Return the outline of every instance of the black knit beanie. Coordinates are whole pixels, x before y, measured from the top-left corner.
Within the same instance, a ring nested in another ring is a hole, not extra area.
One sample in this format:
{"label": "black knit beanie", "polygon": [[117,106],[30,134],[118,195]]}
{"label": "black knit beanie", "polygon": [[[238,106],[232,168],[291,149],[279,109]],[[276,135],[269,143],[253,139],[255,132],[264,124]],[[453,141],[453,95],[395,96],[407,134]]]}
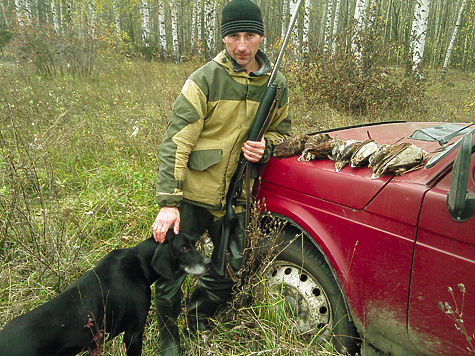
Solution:
{"label": "black knit beanie", "polygon": [[244,32],[251,32],[263,36],[264,34],[264,27],[260,9],[256,4],[249,0],[233,0],[226,4],[222,11],[221,32],[222,38],[233,33]]}

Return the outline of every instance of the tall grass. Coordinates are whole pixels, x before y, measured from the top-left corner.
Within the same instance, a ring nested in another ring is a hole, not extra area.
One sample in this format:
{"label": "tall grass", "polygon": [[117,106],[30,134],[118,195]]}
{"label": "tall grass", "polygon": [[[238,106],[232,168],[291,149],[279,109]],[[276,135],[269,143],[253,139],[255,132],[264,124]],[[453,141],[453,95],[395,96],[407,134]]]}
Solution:
{"label": "tall grass", "polygon": [[[0,324],[52,298],[111,250],[134,245],[150,235],[150,226],[158,210],[154,197],[156,172],[158,167],[158,151],[171,107],[186,78],[200,64],[191,62],[179,65],[123,60],[92,76],[52,75],[45,77],[26,65],[18,66],[10,62],[0,65]],[[191,355],[235,355],[266,354],[279,355],[329,353],[320,346],[304,343],[293,330],[282,301],[269,296],[256,273],[249,288],[245,288],[244,298],[250,303],[237,303],[214,319],[215,328],[195,338],[183,338],[185,350]],[[395,117],[387,116],[354,117],[347,113],[341,113],[316,95],[301,101],[298,74],[289,70],[285,73],[291,82],[294,127],[292,132],[297,133],[350,124],[363,120],[371,121],[405,118],[438,121],[472,121],[475,111],[473,75],[460,73],[445,82],[429,82],[426,95],[422,100],[423,110],[406,110]],[[156,354],[158,345],[157,328],[152,308],[147,326],[144,355]],[[126,354],[119,339],[107,345],[106,352],[112,355]],[[185,296],[195,281],[189,277],[184,286]],[[181,329],[186,329],[186,322],[180,317]]]}
{"label": "tall grass", "polygon": [[[123,62],[122,66],[97,78],[79,79],[59,77],[43,78],[27,68],[4,68],[0,73],[0,117],[1,123],[0,150],[0,256],[4,262],[0,274],[9,285],[2,285],[1,323],[58,292],[109,250],[136,243],[150,234],[150,224],[157,209],[154,200],[154,188],[159,148],[164,127],[172,102],[189,70],[185,67],[144,66],[140,63]],[[34,283],[20,291],[22,298],[13,298],[18,283]]]}

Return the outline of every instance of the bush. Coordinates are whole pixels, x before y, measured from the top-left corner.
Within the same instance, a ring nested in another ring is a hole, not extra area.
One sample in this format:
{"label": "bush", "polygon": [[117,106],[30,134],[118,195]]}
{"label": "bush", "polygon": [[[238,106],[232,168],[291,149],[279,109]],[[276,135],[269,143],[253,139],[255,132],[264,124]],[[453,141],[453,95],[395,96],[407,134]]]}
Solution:
{"label": "bush", "polygon": [[295,73],[294,79],[301,90],[301,94],[307,102],[325,101],[338,110],[358,115],[369,115],[374,114],[380,110],[400,110],[417,106],[420,101],[425,89],[424,82],[416,82],[409,78],[399,79],[397,70],[373,67],[367,71],[359,70],[355,65],[355,58],[350,54],[340,55],[326,61],[320,58],[310,62],[296,64],[293,69]]}
{"label": "bush", "polygon": [[[309,104],[323,101],[329,103],[335,110],[358,116],[364,115],[372,116],[383,111],[399,112],[403,110],[414,108],[418,110],[426,87],[425,82],[417,82],[412,78],[406,78],[401,68],[392,68],[386,64],[391,62],[387,57],[387,53],[391,52],[389,48],[385,48],[382,39],[374,37],[374,33],[369,29],[361,33],[356,33],[350,29],[334,41],[343,44],[351,42],[355,44],[352,46],[344,45],[333,54],[327,53],[311,58],[307,58],[302,62],[298,62],[290,69],[295,86],[301,89],[300,93]],[[392,46],[401,47],[396,42]]]}
{"label": "bush", "polygon": [[0,50],[3,55],[3,49],[10,41],[12,37],[12,33],[8,28],[8,27],[3,24],[1,24],[0,27]]}
{"label": "bush", "polygon": [[125,40],[112,29],[105,27],[101,29],[87,24],[66,24],[60,29],[55,28],[53,24],[47,23],[42,24],[30,19],[20,19],[12,27],[12,40],[8,48],[13,57],[21,63],[31,63],[40,75],[45,76],[63,75],[67,73],[74,76],[87,77],[93,77],[100,72],[107,71],[112,63],[116,63],[125,47]]}

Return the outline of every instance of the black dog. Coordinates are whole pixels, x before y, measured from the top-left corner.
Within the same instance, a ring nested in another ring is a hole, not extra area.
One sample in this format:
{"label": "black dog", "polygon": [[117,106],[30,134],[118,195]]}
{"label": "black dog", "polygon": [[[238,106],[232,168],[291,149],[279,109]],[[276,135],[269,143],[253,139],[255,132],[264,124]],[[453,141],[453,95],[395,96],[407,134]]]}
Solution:
{"label": "black dog", "polygon": [[141,355],[144,328],[151,301],[151,292],[150,285],[161,276],[173,280],[175,271],[180,269],[190,274],[201,275],[207,270],[211,262],[209,258],[197,251],[191,238],[183,234],[174,235],[171,229],[162,245],[150,238],[131,248],[114,250],[99,261],[96,267],[86,273],[56,297],[32,310],[8,322],[0,332],[0,356],[58,356],[75,355],[80,352],[88,350],[93,354],[100,354],[103,343],[125,331],[123,339],[126,346],[128,356]]}

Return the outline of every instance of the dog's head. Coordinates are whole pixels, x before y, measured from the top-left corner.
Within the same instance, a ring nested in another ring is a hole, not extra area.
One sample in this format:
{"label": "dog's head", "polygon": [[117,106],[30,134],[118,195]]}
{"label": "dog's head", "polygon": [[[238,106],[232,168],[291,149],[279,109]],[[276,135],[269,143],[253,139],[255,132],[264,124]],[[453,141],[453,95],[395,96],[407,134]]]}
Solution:
{"label": "dog's head", "polygon": [[180,269],[189,274],[198,276],[204,274],[208,269],[212,261],[208,257],[197,250],[195,246],[194,241],[191,237],[182,233],[174,234],[172,230],[168,230],[165,241],[156,248],[152,261],[152,266],[157,273],[168,279],[174,279],[175,272]]}

